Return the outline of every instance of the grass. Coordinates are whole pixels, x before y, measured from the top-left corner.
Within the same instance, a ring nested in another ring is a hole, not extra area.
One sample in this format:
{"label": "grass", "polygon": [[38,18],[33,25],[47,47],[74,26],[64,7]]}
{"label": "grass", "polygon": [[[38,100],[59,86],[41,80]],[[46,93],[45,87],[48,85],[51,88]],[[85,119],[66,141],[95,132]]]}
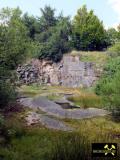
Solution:
{"label": "grass", "polygon": [[[120,123],[115,123],[117,122],[112,121],[112,117],[104,117],[94,118],[82,120],[71,120],[65,119],[64,122],[77,129],[73,132],[66,132],[51,130],[47,129],[42,126],[33,126],[24,128],[22,124],[24,124],[23,123],[22,119],[21,121],[19,115],[15,114],[17,115],[7,117],[6,123],[7,121],[9,126],[19,126],[17,129],[13,128],[18,132],[22,133],[11,137],[11,141],[6,145],[5,146],[1,145],[0,152],[0,159],[3,160],[58,160],[92,160],[91,155],[91,143],[96,142],[109,142],[113,143],[113,142],[118,144],[118,147],[120,147],[120,139],[114,138],[113,139],[113,135],[120,134]],[[118,149],[118,154],[120,157],[120,153]],[[118,160],[119,158],[115,159]],[[104,160],[104,158],[101,159]]]}
{"label": "grass", "polygon": [[[63,119],[64,122],[70,126],[76,129],[75,131],[71,132],[67,132],[51,130],[44,128],[44,126],[40,125],[33,126],[29,127],[25,127],[21,125],[22,121],[19,119],[16,123],[17,115],[11,119],[10,117],[7,119],[9,126],[14,126],[15,122],[19,127],[13,127],[18,134],[11,136],[11,142],[10,140],[7,146],[1,145],[0,154],[0,160],[40,160],[92,160],[91,155],[91,143],[98,142],[102,143],[102,142],[118,143],[118,156],[116,160],[120,159],[120,138],[117,137],[120,135],[120,122],[115,122],[112,116],[99,117],[88,119],[81,120]],[[62,97],[64,94],[68,94],[70,93],[74,95],[68,99],[72,101],[76,104],[84,108],[91,107],[101,107],[102,103],[101,98],[93,93],[93,88],[86,90],[79,88],[70,88],[55,86],[39,86],[35,84],[30,86],[22,86],[19,90],[23,93],[29,96],[47,96],[51,100],[55,100]],[[23,118],[24,117],[18,116],[19,117]],[[104,158],[101,159],[104,160]],[[102,62],[102,57],[101,60]]]}
{"label": "grass", "polygon": [[78,105],[83,108],[102,108],[102,101],[101,97],[100,97],[93,93],[84,93],[78,96],[72,96],[67,99],[71,101],[77,105]]}
{"label": "grass", "polygon": [[[63,120],[68,124],[77,129],[77,132],[80,132],[85,136],[89,138],[89,140],[93,141],[98,139],[98,140],[103,141],[106,136],[111,137],[111,140],[112,142],[113,140],[111,136],[114,136],[114,134],[119,133],[120,135],[120,122],[116,123],[111,116],[107,116],[103,117],[97,117],[89,119],[78,120],[68,119]],[[120,138],[118,141],[120,142]],[[99,138],[98,136],[99,133]],[[117,136],[116,139],[117,141]]]}
{"label": "grass", "polygon": [[52,101],[60,99],[66,94],[70,94],[70,93],[74,95],[70,97],[67,99],[75,103],[75,105],[78,105],[83,108],[95,107],[99,108],[102,107],[102,101],[101,97],[100,97],[95,94],[94,95],[93,89],[88,90],[81,88],[68,88],[60,86],[48,86],[46,87],[42,86],[38,86],[36,87],[35,83],[34,85],[26,86],[27,85],[22,86],[19,90],[21,91],[21,93],[31,97],[32,96],[44,96],[48,98],[50,100],[54,100]]}
{"label": "grass", "polygon": [[[68,140],[75,143],[77,143],[72,140],[75,140],[76,142],[75,136],[76,138],[76,133],[72,133],[57,131],[50,130],[46,129],[43,127],[37,126],[27,127],[23,130],[23,126],[21,124],[23,123],[22,120],[20,122],[19,115],[20,114],[16,115],[18,114],[11,116],[7,117],[6,121],[7,123],[8,121],[7,126],[12,126],[12,130],[14,129],[17,133],[21,131],[24,131],[23,133],[16,136],[16,135],[10,137],[10,139],[12,140],[8,141],[7,145],[0,145],[0,159],[5,160],[48,160],[52,160],[56,159],[57,149],[55,146],[59,145],[58,147],[60,150],[60,143],[61,145],[64,141],[63,147],[67,145],[70,145],[69,143],[67,144]],[[13,126],[16,126],[16,122],[17,122],[17,126],[19,126],[19,130],[18,128],[14,128]],[[77,154],[78,156],[78,152],[73,152],[73,154]],[[73,149],[73,147],[71,147],[71,152]]]}
{"label": "grass", "polygon": [[68,122],[66,123],[77,129],[77,131],[81,136],[82,134],[82,141],[83,139],[87,140],[88,143],[89,141],[88,145],[87,150],[88,148],[88,152],[90,152],[90,144],[93,143],[117,143],[118,145],[118,156],[119,158],[115,158],[118,160],[120,158],[120,126],[120,122],[118,123],[114,122],[111,116],[107,116],[105,117],[98,117],[89,119],[79,120],[69,120],[67,119],[64,121]]}
{"label": "grass", "polygon": [[[84,153],[82,153],[80,152],[84,149],[82,146],[83,141],[80,141],[80,137],[78,134],[74,133],[70,133],[56,132],[45,129],[33,129],[32,131],[28,131],[27,135],[24,136],[19,139],[14,138],[9,146],[10,147],[3,148],[0,151],[0,156],[4,158],[2,159],[9,160],[52,160],[56,159],[57,160],[62,160],[64,157],[64,160],[74,160],[72,159],[77,160],[82,157]],[[76,148],[75,146],[76,144]]]}
{"label": "grass", "polygon": [[86,52],[82,51],[72,51],[70,54],[74,56],[78,55],[79,57],[80,55],[80,60],[84,62],[88,62],[101,63],[106,62],[106,61],[108,57],[109,56],[105,53],[107,52],[100,52],[96,51],[90,52],[91,51]]}
{"label": "grass", "polygon": [[62,95],[55,94],[51,94],[47,96],[48,99],[53,101],[58,100],[62,98]]}
{"label": "grass", "polygon": [[85,51],[87,52],[81,51],[72,51],[70,54],[74,56],[77,56],[75,55],[79,56],[80,61],[85,62],[92,62],[94,64],[93,67],[95,71],[96,75],[101,75],[101,74],[103,71],[104,65],[109,58],[108,54],[106,54],[107,52],[92,51],[94,52],[88,51],[89,52]]}
{"label": "grass", "polygon": [[34,85],[28,85],[30,86],[24,85],[19,88],[18,87],[18,92],[21,93],[26,96],[35,96],[41,93],[42,89],[42,88],[39,84],[39,86],[36,84],[32,84]]}
{"label": "grass", "polygon": [[54,96],[56,99],[57,95],[59,99],[59,95],[61,97],[65,95],[63,94],[71,94],[69,93],[76,95],[80,94],[82,90],[79,88],[69,88],[61,86],[47,86],[34,84],[32,85],[28,85],[30,86],[25,85],[21,86],[22,87],[18,88],[18,92],[19,92],[24,95],[31,97],[32,96],[48,96],[48,98],[53,98],[54,100]]}

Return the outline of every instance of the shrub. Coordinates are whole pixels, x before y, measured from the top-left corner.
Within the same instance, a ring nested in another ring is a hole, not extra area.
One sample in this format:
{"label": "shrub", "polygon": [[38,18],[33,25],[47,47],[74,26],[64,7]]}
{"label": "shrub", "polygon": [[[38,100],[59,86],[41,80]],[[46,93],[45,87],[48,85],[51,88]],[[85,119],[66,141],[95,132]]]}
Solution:
{"label": "shrub", "polygon": [[9,101],[9,103],[15,100],[16,95],[14,87],[8,82],[6,82],[2,80],[0,80],[0,107],[2,110],[5,106],[6,108],[8,104]]}
{"label": "shrub", "polygon": [[3,144],[9,145],[12,139],[13,140],[15,138],[21,138],[21,137],[26,135],[26,130],[25,125],[20,121],[21,120],[16,117],[18,116],[6,118],[3,118],[3,116],[0,116],[0,138],[4,139],[3,140],[1,143],[0,141],[0,145]]}
{"label": "shrub", "polygon": [[120,56],[120,42],[117,43],[113,45],[113,46],[109,48],[108,53],[111,57],[115,57]]}
{"label": "shrub", "polygon": [[104,73],[102,77],[99,81],[97,85],[96,84],[96,88],[95,90],[97,94],[102,96],[106,105],[112,112],[113,110],[113,114],[116,113],[117,113],[118,116],[120,113],[120,57],[115,57],[117,58],[110,59],[108,63],[106,65],[104,69]]}

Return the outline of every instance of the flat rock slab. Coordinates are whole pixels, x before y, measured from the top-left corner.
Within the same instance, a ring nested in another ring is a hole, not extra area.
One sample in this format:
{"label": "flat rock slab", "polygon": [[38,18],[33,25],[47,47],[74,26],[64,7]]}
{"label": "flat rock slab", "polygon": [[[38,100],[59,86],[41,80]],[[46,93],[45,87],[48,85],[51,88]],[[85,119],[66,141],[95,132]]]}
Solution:
{"label": "flat rock slab", "polygon": [[68,101],[70,100],[68,100],[64,98],[63,98],[59,100],[55,100],[54,102],[59,105],[64,109],[73,109],[77,108],[77,109],[81,107],[73,104],[75,103]]}
{"label": "flat rock slab", "polygon": [[49,116],[39,114],[35,112],[29,112],[27,117],[26,118],[27,124],[30,125],[35,124],[40,122],[41,124],[48,128],[58,130],[67,131],[71,131],[74,129],[70,127],[65,124],[65,123],[60,121],[53,118],[47,117]]}
{"label": "flat rock slab", "polygon": [[67,111],[63,109],[60,105],[57,104],[52,101],[49,100],[44,97],[39,97],[35,98],[25,98],[20,100],[20,103],[25,106],[27,106],[33,109],[40,109],[45,112],[51,115],[57,116],[58,117],[65,118],[65,116],[67,113]]}
{"label": "flat rock slab", "polygon": [[57,117],[64,118],[79,119],[90,118],[98,116],[103,116],[109,114],[109,112],[105,110],[101,109],[94,108],[82,109],[74,109],[70,110],[64,109],[59,105],[55,103],[54,102],[49,100],[44,97],[37,97],[35,98],[24,98],[20,100],[20,103],[25,106],[27,106],[33,109],[39,109],[45,112],[49,115],[53,115]]}
{"label": "flat rock slab", "polygon": [[68,100],[64,98],[62,98],[58,100],[53,101],[56,103],[59,104],[66,104],[75,105],[73,103]]}

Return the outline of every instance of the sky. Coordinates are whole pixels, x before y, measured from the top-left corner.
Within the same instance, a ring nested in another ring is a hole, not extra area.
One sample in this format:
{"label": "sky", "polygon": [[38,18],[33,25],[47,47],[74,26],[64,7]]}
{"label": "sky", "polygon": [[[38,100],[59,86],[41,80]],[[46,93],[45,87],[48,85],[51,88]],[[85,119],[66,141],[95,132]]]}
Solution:
{"label": "sky", "polygon": [[30,15],[39,16],[41,15],[40,10],[40,8],[44,8],[45,5],[50,5],[51,7],[56,9],[56,15],[57,15],[62,11],[64,16],[68,16],[68,14],[72,18],[74,17],[77,11],[82,5],[86,4],[88,9],[89,10],[93,9],[95,14],[99,17],[100,20],[102,20],[105,27],[106,28],[112,27],[116,28],[117,26],[120,22],[120,0],[0,0],[0,9],[4,7],[7,7],[14,8],[19,6],[23,13],[28,12]]}

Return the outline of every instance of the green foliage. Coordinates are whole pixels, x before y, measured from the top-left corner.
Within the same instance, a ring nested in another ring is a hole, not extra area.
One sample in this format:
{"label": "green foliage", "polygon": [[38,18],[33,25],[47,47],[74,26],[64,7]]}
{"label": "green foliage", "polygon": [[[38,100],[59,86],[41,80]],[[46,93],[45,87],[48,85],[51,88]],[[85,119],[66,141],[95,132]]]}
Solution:
{"label": "green foliage", "polygon": [[58,95],[54,93],[52,94],[47,95],[47,98],[52,101],[58,100],[64,97],[61,96],[63,95]]}
{"label": "green foliage", "polygon": [[109,48],[108,53],[110,56],[115,57],[120,56],[120,42],[115,43],[112,47]]}
{"label": "green foliage", "polygon": [[[56,141],[53,146],[52,156],[51,160],[76,160],[80,159],[84,160],[89,158],[90,148],[89,149],[89,144],[90,142],[86,139],[85,139],[81,136],[78,134],[73,133],[69,134],[63,134],[63,136],[58,136],[60,137],[56,139]],[[86,149],[87,147],[87,151]]]}
{"label": "green foliage", "polygon": [[105,67],[105,71],[103,76],[98,83],[96,87],[96,93],[99,95],[103,96],[104,101],[105,99],[106,105],[107,106],[114,111],[115,110],[116,110],[120,111],[120,57],[117,57],[113,59],[111,58],[108,63],[107,63]]}
{"label": "green foliage", "polygon": [[12,81],[12,75],[9,70],[4,67],[1,67],[0,65],[0,109],[2,109],[6,106],[7,107],[8,102],[14,101],[16,96],[15,89],[15,88],[11,82],[10,83],[10,78]]}
{"label": "green foliage", "polygon": [[[43,15],[40,20],[43,21],[45,21],[45,23],[42,23],[42,28],[43,26],[44,31],[39,34],[36,35],[36,40],[38,40],[40,44],[40,51],[38,55],[39,58],[41,59],[46,58],[44,59],[52,60],[56,62],[60,60],[62,57],[63,53],[67,52],[69,49],[70,48],[69,43],[69,39],[68,39],[70,32],[70,21],[68,17],[64,18],[65,17],[61,17],[58,19],[53,16],[50,19],[53,19],[51,24],[49,21],[50,20],[45,18],[48,16],[47,15],[50,11],[48,11],[47,12],[46,7]],[[52,12],[52,9],[51,11]],[[42,12],[43,14],[43,11]]]}
{"label": "green foliage", "polygon": [[42,14],[43,15],[39,18],[40,24],[40,29],[41,31],[45,31],[49,29],[49,27],[51,27],[55,25],[57,20],[55,16],[55,9],[53,9],[49,6],[45,6],[45,7],[43,10],[42,8],[40,9]]}
{"label": "green foliage", "polygon": [[108,106],[113,112],[113,114],[116,114],[116,112],[118,116],[120,113],[120,81],[120,43],[118,42],[116,42],[113,46],[108,49],[108,53],[111,57],[105,66],[104,71],[104,73],[102,77],[99,81],[96,87],[96,93],[99,95],[103,96],[103,98],[105,102],[106,106]]}
{"label": "green foliage", "polygon": [[[111,139],[108,133],[108,130],[112,131],[111,130],[110,128],[114,129],[118,129],[119,124],[114,125],[111,121],[107,123],[106,119],[93,119],[89,120],[83,120],[77,121],[71,120],[72,124],[76,125],[76,128],[80,128],[78,132],[71,132],[53,131],[46,129],[36,127],[28,128],[27,133],[20,137],[12,137],[12,138],[8,146],[9,147],[1,147],[0,151],[0,155],[3,159],[8,160],[39,160],[85,160],[87,159],[92,160],[91,153],[91,143],[96,142],[96,143],[107,142],[111,142],[111,140]],[[116,143],[116,141],[119,142],[115,138],[112,142]],[[112,127],[110,127],[111,125],[112,123]],[[100,134],[99,138],[98,134]]]}
{"label": "green foliage", "polygon": [[76,96],[70,97],[67,99],[73,102],[77,105],[78,105],[83,108],[89,108],[93,107],[97,108],[95,107],[99,108],[103,105],[102,102],[101,98],[94,94],[90,93],[91,94],[87,93],[85,93],[79,96]]}
{"label": "green foliage", "polygon": [[46,59],[51,60],[56,62],[60,60],[61,60],[63,54],[69,51],[70,47],[69,37],[71,32],[71,25],[69,17],[63,17],[62,14],[58,17],[55,16],[55,10],[53,9],[49,6],[45,6],[45,8],[43,9],[41,9],[42,16],[37,18],[36,18],[29,16],[26,13],[23,17],[23,21],[27,28],[29,32],[29,36],[34,42],[34,46],[33,46],[35,53],[34,51],[33,56],[38,58],[41,59]]}
{"label": "green foliage", "polygon": [[106,33],[103,26],[103,23],[101,22],[100,21],[96,15],[95,16],[93,10],[89,11],[88,13],[87,8],[85,5],[77,11],[77,15],[74,17],[73,24],[73,44],[76,49],[81,50],[102,50],[102,49],[107,47],[106,40]]}
{"label": "green foliage", "polygon": [[108,43],[109,45],[113,45],[114,43],[118,42],[119,38],[119,33],[116,29],[112,28],[109,28],[107,31],[107,35]]}
{"label": "green foliage", "polygon": [[27,50],[28,46],[28,42],[26,29],[22,21],[20,15],[21,17],[21,12],[18,8],[13,10],[11,9],[2,9],[0,15],[0,19],[3,23],[0,26],[0,59],[1,65],[6,66],[10,69],[14,69],[18,64],[22,62],[26,55]]}
{"label": "green foliage", "polygon": [[117,28],[118,30],[118,38],[120,41],[120,23]]}
{"label": "green foliage", "polygon": [[12,85],[8,82],[5,82],[0,80],[0,109],[3,108],[7,107],[8,101],[9,103],[14,101],[16,97],[15,89],[14,86],[10,86]]}
{"label": "green foliage", "polygon": [[[100,117],[80,120],[66,119],[64,119],[65,123],[69,125],[71,125],[71,127],[75,128],[75,131],[71,132],[66,132],[48,129],[47,129],[40,125],[36,125],[29,127],[25,127],[25,125],[23,119],[24,115],[19,113],[17,114],[11,114],[7,118],[5,122],[5,127],[3,131],[3,135],[6,140],[6,144],[2,143],[1,142],[1,135],[0,138],[0,158],[3,160],[58,160],[85,160],[87,159],[92,160],[91,153],[91,143],[99,143],[103,142],[118,143],[119,145],[120,140],[117,138],[111,138],[117,134],[119,134],[120,132],[120,128],[119,123],[114,123],[116,122],[112,121],[110,117]],[[118,157],[120,154],[118,149],[118,151]],[[99,134],[100,136],[97,135]]]}
{"label": "green foliage", "polygon": [[[52,131],[45,129],[33,129],[33,130],[30,134],[29,130],[28,133],[23,136],[19,139],[20,138],[13,138],[13,139],[9,145],[11,146],[9,148],[5,148],[1,150],[0,151],[0,155],[4,157],[5,160],[20,160],[21,158],[25,160],[30,159],[28,160],[33,160],[33,159],[37,160],[41,159],[48,160],[63,160],[61,159],[68,160],[78,160],[78,159],[83,157],[84,156],[85,158],[89,156],[90,152],[89,142],[82,137],[78,134],[74,133],[66,133],[60,132],[60,134],[57,132]],[[89,149],[89,153],[88,151]]]}
{"label": "green foliage", "polygon": [[21,12],[19,8],[14,9],[4,8],[0,10],[0,21],[2,22],[0,25],[0,108],[6,107],[8,103],[14,100],[15,100],[16,95],[15,90],[15,83],[14,85],[15,78],[13,75],[13,71],[18,65],[20,63],[24,60],[28,49],[29,43],[27,36],[27,33],[26,28],[22,21],[21,16]]}
{"label": "green foliage", "polygon": [[4,139],[3,140],[2,143],[0,140],[0,146],[3,145],[9,145],[12,139],[17,138],[21,138],[21,137],[26,135],[26,130],[25,126],[20,119],[21,118],[16,117],[19,115],[17,114],[15,115],[13,116],[15,117],[10,117],[8,116],[7,118],[3,118],[1,115],[0,122],[2,122],[2,125],[0,125],[0,138]]}
{"label": "green foliage", "polygon": [[22,18],[22,20],[24,24],[27,28],[27,33],[29,37],[33,40],[34,40],[36,32],[38,31],[38,23],[37,19],[33,16],[29,16],[28,13],[25,13]]}

